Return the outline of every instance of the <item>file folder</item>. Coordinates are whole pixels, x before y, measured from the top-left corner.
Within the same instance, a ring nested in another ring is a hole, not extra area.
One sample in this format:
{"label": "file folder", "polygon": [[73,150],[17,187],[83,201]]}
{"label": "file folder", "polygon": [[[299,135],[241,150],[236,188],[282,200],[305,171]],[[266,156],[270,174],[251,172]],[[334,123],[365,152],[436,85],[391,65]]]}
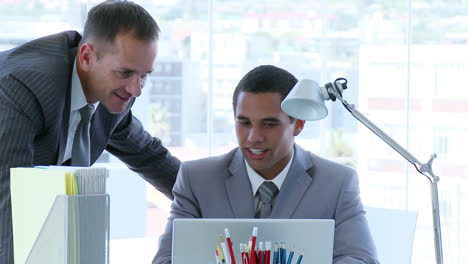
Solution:
{"label": "file folder", "polygon": [[44,263],[51,264],[56,264],[109,263],[109,195],[58,195],[55,200],[48,216],[33,246],[25,263],[30,264]]}
{"label": "file folder", "polygon": [[[72,187],[79,189],[78,182],[85,187],[88,175],[96,171],[106,176],[108,171],[98,168],[55,167],[51,169],[43,167],[41,168],[11,168],[11,192],[14,248],[15,263],[65,263],[70,264],[81,263],[107,263],[109,232],[109,199],[105,192],[105,176],[104,183],[103,194],[89,195],[65,195]],[[87,241],[89,236],[95,235],[100,237],[95,243],[102,243],[105,247],[99,246],[94,243],[86,242],[84,247],[80,248],[83,241]],[[101,254],[105,258],[100,257],[98,262],[91,261],[87,262],[82,261],[88,253],[92,256]],[[37,258],[45,260],[45,256],[52,257],[50,254],[54,255],[56,260],[66,256],[67,261],[54,262],[54,257],[49,261],[33,261]],[[70,185],[70,172],[74,172],[79,169],[85,177],[72,177],[74,183]],[[52,242],[39,242],[43,241],[57,241],[58,237],[62,238],[62,234],[67,237],[61,240],[63,244],[54,246]],[[88,252],[88,245],[93,245],[100,254]],[[100,228],[95,230],[87,226],[87,222]],[[46,254],[48,246],[53,251]],[[40,251],[45,253],[39,253],[38,248],[45,247]],[[70,193],[77,193],[75,190]],[[104,241],[100,238],[104,236]]]}

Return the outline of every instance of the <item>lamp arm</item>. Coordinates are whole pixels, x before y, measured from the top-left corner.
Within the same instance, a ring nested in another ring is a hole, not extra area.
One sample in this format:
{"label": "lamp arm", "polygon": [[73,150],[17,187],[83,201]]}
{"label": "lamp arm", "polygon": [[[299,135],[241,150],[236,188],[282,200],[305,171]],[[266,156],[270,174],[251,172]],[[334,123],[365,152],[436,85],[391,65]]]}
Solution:
{"label": "lamp arm", "polygon": [[350,105],[345,101],[342,102],[345,107],[354,117],[368,128],[375,134],[407,160],[411,163],[417,165],[421,164],[417,159],[382,130],[373,123],[357,110],[354,105]]}
{"label": "lamp arm", "polygon": [[341,95],[335,93],[336,98],[341,101],[344,107],[359,121],[391,147],[409,162],[414,165],[417,171],[427,177],[431,182],[435,182],[439,181],[439,177],[434,174],[432,169],[432,165],[433,161],[437,156],[436,154],[431,155],[431,157],[427,163],[422,163],[415,157],[399,144],[388,135],[365,116],[355,108],[354,104],[350,104],[345,100],[343,99]]}
{"label": "lamp arm", "polygon": [[443,258],[442,245],[440,221],[440,217],[438,193],[437,182],[439,181],[439,177],[435,175],[432,170],[432,165],[433,161],[436,157],[436,154],[433,154],[427,163],[421,163],[411,154],[372,122],[356,109],[354,105],[348,103],[342,98],[341,94],[332,89],[328,89],[328,93],[332,93],[355,118],[369,129],[391,147],[408,161],[415,166],[416,170],[427,178],[431,183],[431,191],[432,209],[433,223],[434,241],[436,264],[443,264]]}

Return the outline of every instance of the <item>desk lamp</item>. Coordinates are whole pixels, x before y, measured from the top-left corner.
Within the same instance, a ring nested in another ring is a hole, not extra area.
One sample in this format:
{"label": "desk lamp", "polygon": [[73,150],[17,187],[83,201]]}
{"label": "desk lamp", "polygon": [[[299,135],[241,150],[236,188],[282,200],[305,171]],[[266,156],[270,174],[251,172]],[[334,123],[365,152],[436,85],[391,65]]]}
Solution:
{"label": "desk lamp", "polygon": [[347,89],[347,80],[344,78],[338,78],[332,83],[327,83],[322,87],[312,80],[306,79],[300,80],[293,88],[281,104],[282,110],[289,115],[295,118],[303,120],[311,120],[311,121],[323,119],[327,116],[328,111],[324,103],[325,99],[335,101],[338,99],[349,112],[358,120],[413,165],[419,173],[423,175],[430,181],[431,188],[432,211],[436,264],[443,264],[443,259],[441,235],[439,206],[437,182],[439,181],[439,177],[433,174],[432,164],[436,154],[432,155],[427,163],[420,163],[416,158],[357,110],[353,104],[349,104],[342,96],[344,90]]}

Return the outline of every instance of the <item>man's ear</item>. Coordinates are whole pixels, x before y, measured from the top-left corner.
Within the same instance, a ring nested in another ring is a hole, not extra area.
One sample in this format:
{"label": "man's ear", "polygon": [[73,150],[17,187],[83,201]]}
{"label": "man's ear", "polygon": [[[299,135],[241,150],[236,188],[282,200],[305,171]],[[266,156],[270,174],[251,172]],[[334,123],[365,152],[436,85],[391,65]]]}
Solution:
{"label": "man's ear", "polygon": [[305,120],[296,119],[295,121],[294,136],[296,136],[300,134],[300,133],[303,129],[305,124]]}
{"label": "man's ear", "polygon": [[89,43],[85,43],[79,47],[78,56],[77,58],[79,62],[81,69],[86,72],[89,72],[92,66],[92,65],[96,60],[96,54],[93,45]]}

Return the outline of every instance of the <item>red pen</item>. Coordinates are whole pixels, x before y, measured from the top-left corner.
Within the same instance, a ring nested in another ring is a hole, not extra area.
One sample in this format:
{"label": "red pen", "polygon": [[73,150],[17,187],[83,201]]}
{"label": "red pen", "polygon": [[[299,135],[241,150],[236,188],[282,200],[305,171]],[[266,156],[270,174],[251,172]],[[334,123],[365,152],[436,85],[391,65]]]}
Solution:
{"label": "red pen", "polygon": [[244,244],[244,252],[245,252],[244,254],[245,264],[249,264],[249,258],[248,251],[249,253],[248,244]]}
{"label": "red pen", "polygon": [[270,264],[271,247],[271,241],[266,241],[265,244],[265,257],[264,264]]}
{"label": "red pen", "polygon": [[252,236],[252,243],[251,247],[250,252],[249,264],[257,264],[256,262],[256,258],[255,247],[256,241],[258,230],[258,228],[257,227],[253,227]]}
{"label": "red pen", "polygon": [[264,260],[263,251],[263,242],[261,241],[259,242],[258,253],[258,257],[259,261],[258,262],[259,264],[263,264],[263,258]]}
{"label": "red pen", "polygon": [[242,264],[248,264],[247,261],[246,254],[244,250],[244,244],[240,243],[240,247],[241,257]]}
{"label": "red pen", "polygon": [[225,234],[229,250],[231,259],[231,264],[236,264],[236,263],[235,259],[232,244],[233,246],[230,235],[228,228],[225,228]]}

